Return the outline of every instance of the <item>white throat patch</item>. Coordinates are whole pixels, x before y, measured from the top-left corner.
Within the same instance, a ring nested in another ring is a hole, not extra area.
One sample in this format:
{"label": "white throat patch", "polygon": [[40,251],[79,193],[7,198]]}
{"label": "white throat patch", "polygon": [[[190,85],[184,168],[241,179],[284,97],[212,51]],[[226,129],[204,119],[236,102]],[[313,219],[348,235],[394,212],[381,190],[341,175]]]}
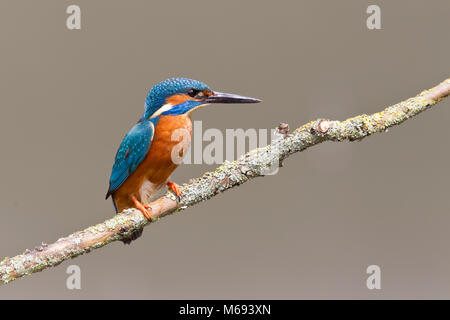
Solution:
{"label": "white throat patch", "polygon": [[162,106],[153,114],[152,115],[150,118],[154,118],[160,115],[164,112],[169,111],[173,106],[172,104],[168,103]]}

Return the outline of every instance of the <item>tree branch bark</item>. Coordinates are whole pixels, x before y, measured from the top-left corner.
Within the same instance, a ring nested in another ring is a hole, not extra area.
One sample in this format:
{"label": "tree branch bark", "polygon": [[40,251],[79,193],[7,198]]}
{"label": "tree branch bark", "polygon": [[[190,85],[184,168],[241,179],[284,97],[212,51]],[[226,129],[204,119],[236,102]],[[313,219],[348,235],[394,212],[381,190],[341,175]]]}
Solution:
{"label": "tree branch bark", "polygon": [[219,193],[244,183],[255,177],[267,175],[274,169],[281,165],[283,160],[293,154],[325,141],[359,140],[378,132],[384,132],[390,127],[397,125],[431,107],[446,97],[450,94],[450,78],[433,88],[425,91],[415,97],[411,98],[371,115],[361,115],[342,121],[334,121],[326,119],[320,119],[308,123],[298,128],[289,135],[287,125],[279,125],[277,138],[271,145],[253,150],[233,162],[226,161],[214,171],[205,173],[202,177],[194,179],[181,187],[182,195],[179,200],[170,192],[151,203],[152,222],[148,221],[139,210],[129,209],[104,222],[62,238],[49,245],[44,244],[32,250],[27,249],[24,253],[11,258],[7,257],[0,263],[0,284],[5,284],[19,278],[57,265],[64,261],[102,247],[114,241],[119,240],[136,230],[167,215],[184,209],[211,198]]}

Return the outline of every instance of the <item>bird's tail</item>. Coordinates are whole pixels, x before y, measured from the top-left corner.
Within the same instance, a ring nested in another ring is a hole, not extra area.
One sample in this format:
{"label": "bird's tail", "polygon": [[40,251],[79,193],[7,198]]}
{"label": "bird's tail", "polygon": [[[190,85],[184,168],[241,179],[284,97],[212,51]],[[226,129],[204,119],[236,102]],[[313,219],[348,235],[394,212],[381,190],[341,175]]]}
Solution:
{"label": "bird's tail", "polygon": [[116,203],[113,196],[112,198],[111,196],[112,201],[116,214],[120,213],[118,211],[118,209]]}

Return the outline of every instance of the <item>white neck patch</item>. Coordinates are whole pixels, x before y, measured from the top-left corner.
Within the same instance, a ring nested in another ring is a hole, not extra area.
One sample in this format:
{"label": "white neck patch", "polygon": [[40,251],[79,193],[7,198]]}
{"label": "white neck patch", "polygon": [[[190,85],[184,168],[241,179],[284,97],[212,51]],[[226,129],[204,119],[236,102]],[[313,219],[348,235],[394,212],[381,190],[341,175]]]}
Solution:
{"label": "white neck patch", "polygon": [[153,114],[152,115],[150,118],[154,118],[160,115],[164,112],[169,111],[173,106],[172,104],[168,103],[162,106]]}

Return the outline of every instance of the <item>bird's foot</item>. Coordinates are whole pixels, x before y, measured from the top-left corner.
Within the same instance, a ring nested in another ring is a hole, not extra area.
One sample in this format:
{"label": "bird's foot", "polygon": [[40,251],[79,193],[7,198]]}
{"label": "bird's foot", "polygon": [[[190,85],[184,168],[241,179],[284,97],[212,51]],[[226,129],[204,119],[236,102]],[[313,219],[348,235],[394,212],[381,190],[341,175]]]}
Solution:
{"label": "bird's foot", "polygon": [[143,204],[138,200],[137,199],[135,196],[131,196],[131,198],[135,205],[137,209],[141,211],[146,218],[151,221],[151,214],[149,210],[150,209],[151,209],[150,207]]}
{"label": "bird's foot", "polygon": [[173,182],[167,182],[167,187],[168,185],[169,190],[173,191],[178,198],[180,198],[182,193],[181,192],[179,185]]}

